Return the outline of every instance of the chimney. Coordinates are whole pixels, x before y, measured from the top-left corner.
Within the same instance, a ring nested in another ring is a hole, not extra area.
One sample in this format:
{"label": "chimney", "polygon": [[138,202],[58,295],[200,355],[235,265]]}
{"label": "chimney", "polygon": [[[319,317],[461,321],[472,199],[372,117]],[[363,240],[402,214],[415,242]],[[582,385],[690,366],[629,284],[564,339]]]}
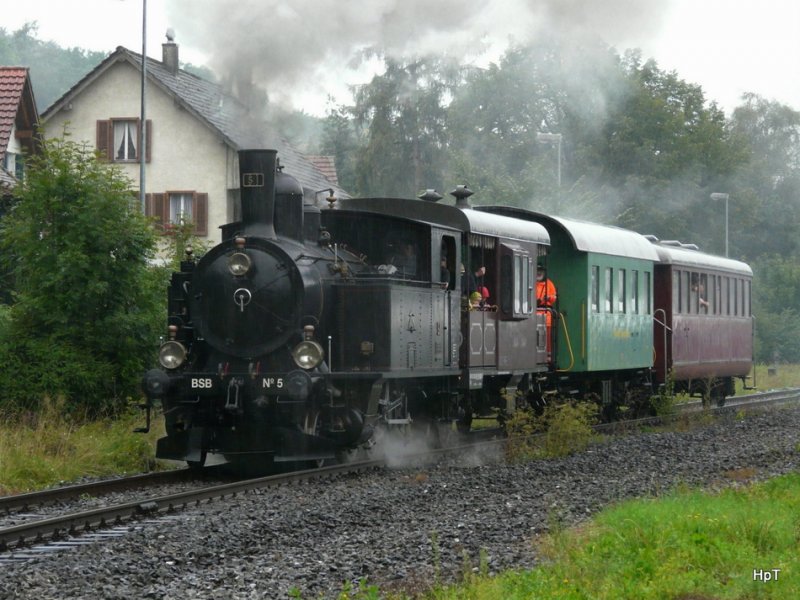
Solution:
{"label": "chimney", "polygon": [[173,75],[177,74],[179,67],[179,56],[178,45],[174,41],[174,32],[172,28],[168,28],[166,35],[168,41],[162,45],[162,62],[165,68]]}
{"label": "chimney", "polygon": [[275,209],[275,180],[277,151],[266,149],[255,149],[238,151],[240,175],[240,193],[242,222],[244,233],[272,239],[276,238],[274,223]]}

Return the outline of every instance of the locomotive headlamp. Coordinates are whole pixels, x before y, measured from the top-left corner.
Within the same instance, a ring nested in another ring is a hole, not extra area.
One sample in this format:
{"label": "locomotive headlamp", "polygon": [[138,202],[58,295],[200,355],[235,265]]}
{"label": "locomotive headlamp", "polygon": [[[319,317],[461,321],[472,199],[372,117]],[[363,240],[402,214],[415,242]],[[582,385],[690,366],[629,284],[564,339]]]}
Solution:
{"label": "locomotive headlamp", "polygon": [[307,369],[312,369],[319,365],[322,361],[324,356],[324,352],[320,344],[311,340],[304,340],[295,346],[292,352],[292,356],[295,362],[300,368]]}
{"label": "locomotive headlamp", "polygon": [[236,252],[229,257],[228,262],[228,268],[232,275],[239,277],[245,275],[250,270],[252,263],[250,257],[246,254],[242,252]]}
{"label": "locomotive headlamp", "polygon": [[184,346],[179,342],[173,340],[163,343],[159,350],[159,363],[166,369],[175,369],[181,366],[185,361],[187,352]]}

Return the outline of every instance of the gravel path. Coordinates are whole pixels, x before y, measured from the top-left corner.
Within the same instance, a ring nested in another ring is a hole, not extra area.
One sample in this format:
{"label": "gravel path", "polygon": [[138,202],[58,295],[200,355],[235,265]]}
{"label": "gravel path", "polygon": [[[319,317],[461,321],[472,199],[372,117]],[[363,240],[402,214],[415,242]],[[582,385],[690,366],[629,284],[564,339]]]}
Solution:
{"label": "gravel path", "polygon": [[331,480],[265,490],[196,508],[165,522],[134,524],[127,535],[17,564],[0,565],[0,598],[71,599],[91,598],[234,599],[287,598],[294,588],[306,598],[334,598],[345,581],[367,580],[384,586],[422,589],[439,571],[442,581],[456,580],[466,561],[476,569],[482,558],[492,573],[511,567],[530,567],[537,562],[530,539],[553,524],[576,524],[611,502],[638,496],[657,494],[681,484],[716,487],[732,484],[734,473],[752,469],[758,480],[797,469],[800,444],[800,409],[784,409],[683,432],[638,434],[592,446],[587,452],[562,459],[507,466],[489,456],[470,456],[433,466],[401,466],[373,474],[344,476]]}

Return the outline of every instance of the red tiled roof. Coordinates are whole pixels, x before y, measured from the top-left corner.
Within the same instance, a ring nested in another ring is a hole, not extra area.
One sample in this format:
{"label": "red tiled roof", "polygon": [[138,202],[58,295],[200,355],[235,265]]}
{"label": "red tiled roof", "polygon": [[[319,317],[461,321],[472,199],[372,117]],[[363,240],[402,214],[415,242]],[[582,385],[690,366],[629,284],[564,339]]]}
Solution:
{"label": "red tiled roof", "polygon": [[4,157],[9,143],[10,137],[19,109],[28,74],[28,69],[21,67],[0,67],[0,163]]}
{"label": "red tiled roof", "polygon": [[335,156],[319,155],[306,155],[305,158],[310,162],[333,184],[338,185],[338,177],[335,162]]}

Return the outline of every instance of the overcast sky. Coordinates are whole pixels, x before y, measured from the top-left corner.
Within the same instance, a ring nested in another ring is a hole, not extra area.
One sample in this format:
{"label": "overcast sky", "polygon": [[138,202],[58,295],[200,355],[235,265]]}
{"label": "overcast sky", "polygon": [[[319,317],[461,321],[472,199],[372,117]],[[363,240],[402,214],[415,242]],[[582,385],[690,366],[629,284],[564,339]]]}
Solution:
{"label": "overcast sky", "polygon": [[[322,114],[328,92],[341,102],[347,101],[345,84],[364,82],[368,76],[363,68],[358,73],[341,68],[358,49],[378,42],[399,53],[428,48],[444,49],[450,54],[474,52],[475,47],[486,47],[488,54],[472,59],[479,61],[498,56],[509,39],[522,41],[544,28],[579,29],[597,34],[620,52],[631,47],[641,48],[645,58],[654,58],[662,69],[676,71],[682,79],[702,86],[708,99],[716,100],[729,114],[744,92],[753,92],[800,110],[800,2],[794,0],[493,0],[284,0],[151,0],[147,1],[147,54],[159,59],[167,27],[174,28],[183,61],[220,68],[241,46],[255,63],[281,62],[288,69],[279,77],[258,66],[250,68],[255,78],[270,79],[271,88],[290,90],[283,99],[311,113]],[[3,0],[2,27],[11,32],[29,21],[38,21],[38,37],[64,46],[109,51],[120,45],[139,52],[142,46],[142,0]],[[326,86],[309,84],[324,78]]]}

